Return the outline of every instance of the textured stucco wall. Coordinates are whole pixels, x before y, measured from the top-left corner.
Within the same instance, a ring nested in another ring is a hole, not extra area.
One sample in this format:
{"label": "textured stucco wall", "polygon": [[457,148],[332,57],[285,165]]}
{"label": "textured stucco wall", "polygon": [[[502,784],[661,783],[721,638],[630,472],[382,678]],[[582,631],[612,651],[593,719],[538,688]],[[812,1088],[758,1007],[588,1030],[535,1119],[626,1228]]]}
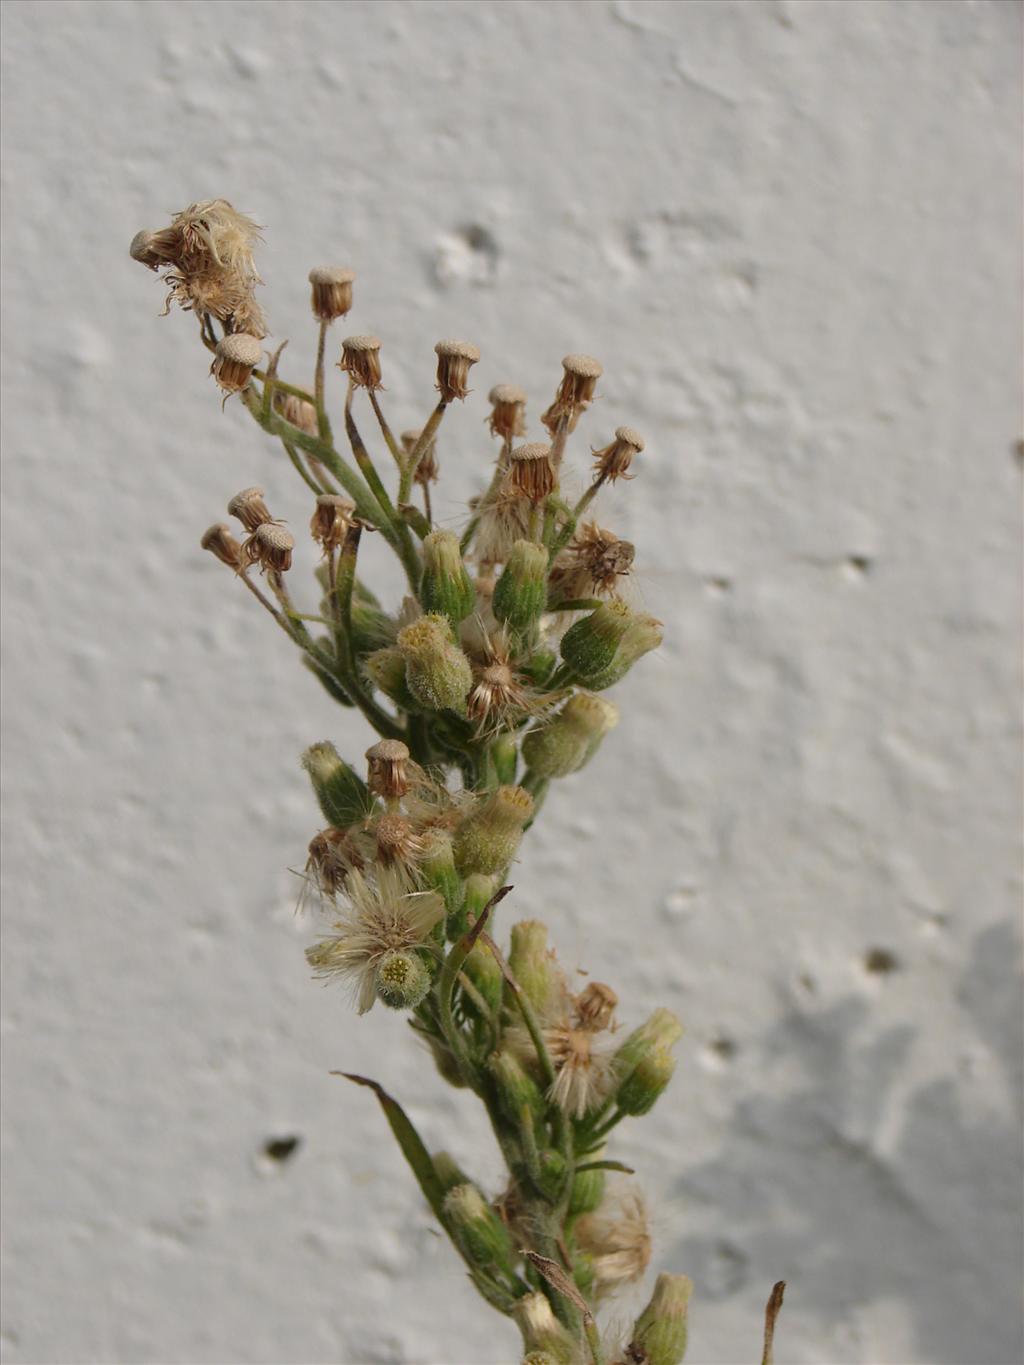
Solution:
{"label": "textured stucco wall", "polygon": [[[655,1209],[656,1263],[696,1279],[691,1362],[756,1359],[763,1301],[774,1278],[790,1281],[779,1338],[780,1361],[1006,1365],[1021,1359],[1020,1038],[1017,719],[1019,6],[1009,3],[167,3],[9,3],[3,14],[5,743],[4,1361],[493,1365],[515,1359],[515,1335],[478,1303],[435,1233],[371,1098],[327,1077],[332,1066],[371,1072],[402,1098],[432,1145],[447,1144],[487,1180],[499,1165],[471,1100],[445,1092],[394,1016],[353,1017],[340,994],[309,983],[292,874],[316,821],[295,754],[326,734],[358,756],[367,732],[333,707],[196,540],[236,488],[259,481],[294,523],[308,514],[292,472],[232,403],[222,414],[189,318],[158,319],[159,285],[126,256],[132,233],[196,198],[223,194],[266,225],[264,301],[296,373],[312,363],[305,272],[323,259],[352,262],[361,275],[352,327],[385,337],[391,409],[401,427],[423,418],[437,336],[468,335],[482,346],[476,396],[445,423],[446,517],[483,476],[483,392],[500,378],[528,385],[535,419],[568,349],[598,353],[607,373],[577,449],[626,420],[648,435],[639,477],[606,500],[604,518],[638,544],[645,602],[666,623],[667,645],[617,691],[625,719],[593,768],[557,789],[516,873],[518,913],[544,913],[566,958],[615,983],[628,1021],[663,1001],[689,1026],[671,1102],[623,1132],[615,1151],[640,1169]],[[265,1140],[294,1133],[303,1143],[282,1167],[260,1158]]]}

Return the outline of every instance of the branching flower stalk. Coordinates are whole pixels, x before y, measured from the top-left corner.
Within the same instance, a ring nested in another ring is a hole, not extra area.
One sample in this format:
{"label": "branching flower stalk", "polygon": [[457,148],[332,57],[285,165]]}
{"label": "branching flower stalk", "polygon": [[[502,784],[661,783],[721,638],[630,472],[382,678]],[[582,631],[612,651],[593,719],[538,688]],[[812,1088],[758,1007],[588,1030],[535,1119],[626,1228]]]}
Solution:
{"label": "branching flower stalk", "polygon": [[[352,310],[354,274],[338,266],[315,267],[309,274],[317,333],[315,373],[300,384],[279,377],[282,347],[268,356],[253,253],[260,229],[223,200],[192,204],[161,230],[136,234],[132,257],[163,276],[171,302],[194,314],[217,386],[282,447],[302,482],[310,533],[321,551],[314,602],[300,607],[290,585],[294,538],[256,486],[239,491],[226,506],[240,531],[218,522],[200,543],[228,568],[294,644],[303,663],[339,705],[357,708],[380,738],[367,750],[364,777],[327,742],[312,743],[303,756],[322,819],[308,846],[301,901],[320,916],[319,934],[305,954],[315,975],[347,986],[359,1015],[379,1004],[404,1015],[448,1084],[472,1091],[484,1106],[509,1171],[505,1188],[492,1199],[443,1152],[430,1153],[399,1104],[372,1080],[348,1078],[372,1088],[423,1194],[483,1298],[520,1328],[526,1365],[677,1365],[684,1358],[689,1280],[661,1274],[649,1304],[623,1339],[602,1342],[594,1322],[597,1305],[644,1273],[652,1251],[643,1200],[606,1148],[618,1123],[648,1113],[671,1081],[680,1024],[663,1008],[631,1030],[620,1030],[615,990],[597,981],[574,991],[538,920],[514,923],[501,950],[496,923],[513,861],[552,784],[590,764],[619,715],[605,693],[662,640],[661,623],[629,602],[634,546],[584,517],[602,485],[632,476],[644,439],[624,425],[593,454],[592,480],[572,507],[560,493],[568,438],[595,398],[602,365],[589,356],[567,355],[554,398],[542,416],[547,440],[527,440],[526,393],[508,382],[490,389],[488,421],[496,456],[460,535],[433,524],[429,490],[439,473],[438,444],[448,409],[470,397],[470,372],[481,356],[473,344],[445,338],[435,347],[437,402],[420,427],[395,439],[382,408],[382,344],[359,333],[331,345],[331,329]],[[386,610],[360,574],[359,544],[369,530],[378,533],[400,560],[409,591],[396,610]],[[332,423],[326,394],[329,355],[348,379],[340,420]]]}

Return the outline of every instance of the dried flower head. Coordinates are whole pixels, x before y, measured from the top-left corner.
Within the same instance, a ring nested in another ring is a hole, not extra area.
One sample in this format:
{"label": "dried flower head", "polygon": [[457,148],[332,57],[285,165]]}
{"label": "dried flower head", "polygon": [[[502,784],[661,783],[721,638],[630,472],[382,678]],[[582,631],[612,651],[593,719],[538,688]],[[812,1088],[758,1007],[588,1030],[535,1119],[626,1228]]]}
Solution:
{"label": "dried flower head", "polygon": [[223,522],[212,526],[205,532],[200,542],[202,548],[211,552],[222,562],[237,570],[241,567],[241,546],[231,533],[230,527]]}
{"label": "dried flower head", "polygon": [[165,281],[169,288],[167,310],[173,301],[186,310],[213,317],[223,323],[226,333],[246,333],[261,338],[267,334],[266,322],[254,296],[254,287],[261,282],[253,259],[253,248],[261,238],[257,225],[222,199],[194,203],[173,218],[167,229],[136,234],[130,249],[132,257],[154,270],[166,268]]}
{"label": "dried flower head", "polygon": [[615,440],[605,447],[592,452],[594,457],[594,478],[597,483],[615,482],[620,478],[630,479],[636,477],[628,472],[635,456],[644,450],[644,441],[638,432],[628,426],[621,426],[615,430]]}
{"label": "dried flower head", "polygon": [[333,901],[339,891],[343,889],[348,874],[354,870],[361,870],[364,865],[364,859],[356,832],[329,828],[317,833],[309,843],[303,890],[298,909],[303,908],[308,890],[315,890],[323,900]]}
{"label": "dried flower head", "polygon": [[563,377],[553,403],[542,416],[541,421],[550,432],[554,433],[564,419],[568,432],[574,431],[579,417],[593,398],[597,381],[603,371],[602,365],[595,358],[580,354],[570,354],[563,358]]}
{"label": "dried flower head", "polygon": [[346,338],[343,342],[342,358],[337,367],[349,374],[353,384],[372,390],[382,388],[382,374],[380,362],[381,343],[378,337],[358,335]]}
{"label": "dried flower head", "polygon": [[639,1189],[635,1185],[620,1184],[598,1211],[580,1218],[575,1227],[577,1245],[592,1258],[596,1289],[599,1296],[641,1278],[650,1260],[651,1242],[645,1204]]}
{"label": "dried flower head", "polygon": [[287,422],[310,435],[316,435],[318,430],[316,410],[314,405],[292,394],[287,394],[277,390],[273,396],[274,407]]}
{"label": "dried flower head", "polygon": [[599,1031],[609,1028],[619,999],[611,987],[599,982],[590,982],[577,997],[575,1008],[580,1027],[594,1031]]}
{"label": "dried flower head", "polygon": [[513,666],[508,640],[504,633],[499,632],[483,641],[483,651],[473,662],[474,685],[468,697],[469,718],[476,723],[478,735],[494,734],[519,724],[527,715],[535,713],[541,701],[540,695]]}
{"label": "dried flower head", "polygon": [[574,600],[618,594],[630,572],[635,555],[635,548],[632,543],[621,539],[609,530],[599,527],[596,522],[588,522],[578,529],[567,547],[557,558],[551,572],[551,595],[553,600]]}
{"label": "dried flower head", "polygon": [[610,1039],[589,1029],[566,1027],[557,1027],[545,1031],[545,1037],[556,1071],[556,1077],[550,1088],[550,1099],[571,1116],[578,1119],[603,1104],[612,1092],[614,1080],[611,1067],[612,1050]]}
{"label": "dried flower head", "polygon": [[400,865],[410,872],[424,851],[424,843],[412,821],[405,816],[396,812],[382,815],[373,823],[372,832],[375,848],[375,861],[384,866]]}
{"label": "dried flower head", "polygon": [[525,416],[526,392],[518,386],[509,384],[498,384],[491,389],[487,399],[493,407],[488,422],[491,434],[509,440],[524,435],[526,431]]}
{"label": "dried flower head", "polygon": [[314,316],[325,323],[348,314],[352,305],[352,288],[355,277],[354,271],[337,266],[314,267],[309,273],[309,281],[311,285],[311,305]]}
{"label": "dried flower head", "polygon": [[243,333],[232,333],[224,336],[218,341],[210,372],[220,387],[229,394],[241,391],[248,386],[253,370],[260,362],[262,351],[259,338]]}
{"label": "dried flower head", "polygon": [[541,443],[532,443],[519,446],[512,451],[509,472],[510,485],[515,491],[535,504],[543,502],[557,487],[557,476],[551,456],[551,446]]}
{"label": "dried flower head", "polygon": [[258,563],[262,571],[281,573],[288,571],[291,567],[294,538],[285,527],[275,522],[265,522],[257,527],[244,543],[242,547],[243,562],[247,565]]}
{"label": "dried flower head", "polygon": [[368,749],[365,756],[368,764],[368,787],[373,794],[389,800],[404,797],[410,789],[411,784],[409,748],[401,741],[392,739],[382,739]]}
{"label": "dried flower head", "polygon": [[443,402],[449,403],[456,399],[465,399],[469,392],[468,385],[469,368],[480,360],[480,350],[471,343],[455,340],[441,340],[434,347],[438,360],[436,386]]}
{"label": "dried flower head", "polygon": [[322,494],[317,497],[315,509],[309,525],[313,539],[321,545],[325,556],[340,547],[352,522],[355,509],[354,503],[340,495]]}
{"label": "dried flower head", "polygon": [[228,513],[240,520],[247,532],[252,533],[260,526],[273,520],[264,500],[264,488],[254,486],[242,490],[231,499],[227,506]]}
{"label": "dried flower head", "polygon": [[408,876],[399,869],[377,866],[371,876],[355,869],[349,871],[344,888],[346,907],[331,932],[306,951],[307,959],[318,976],[347,979],[355,988],[358,1013],[363,1014],[371,1008],[375,1000],[377,966],[386,954],[413,949],[426,943],[432,930],[444,915],[444,901],[436,892],[414,892]]}

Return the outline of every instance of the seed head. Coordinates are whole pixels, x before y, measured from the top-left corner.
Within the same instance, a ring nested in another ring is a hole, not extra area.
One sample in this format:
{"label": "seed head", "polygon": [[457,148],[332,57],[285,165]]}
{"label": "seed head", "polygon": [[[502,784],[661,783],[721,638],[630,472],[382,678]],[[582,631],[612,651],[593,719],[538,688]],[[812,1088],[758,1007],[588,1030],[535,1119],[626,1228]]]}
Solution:
{"label": "seed head", "polygon": [[254,296],[254,286],[260,282],[253,258],[253,247],[261,239],[257,225],[232,207],[227,201],[220,199],[193,204],[175,216],[167,229],[137,234],[130,247],[133,257],[153,269],[166,268],[165,281],[170,288],[165,313],[174,301],[184,309],[219,319],[228,333],[246,333],[261,338],[267,334],[266,322]]}
{"label": "seed head", "polygon": [[590,521],[579,528],[567,547],[558,557],[551,571],[552,600],[570,600],[615,594],[621,587],[622,581],[630,572],[635,555],[635,546]]}
{"label": "seed head", "polygon": [[239,332],[226,335],[218,341],[210,372],[220,387],[229,394],[243,390],[248,386],[253,370],[259,363],[262,353],[259,338]]}
{"label": "seed head", "polygon": [[342,358],[338,365],[341,370],[348,373],[355,384],[373,391],[382,387],[382,375],[380,361],[381,342],[377,337],[360,335],[346,338],[343,342]]}
{"label": "seed head", "polygon": [[539,443],[532,443],[519,446],[511,452],[510,472],[511,487],[534,504],[542,503],[557,487],[557,476],[551,457],[551,446]]}
{"label": "seed head", "polygon": [[265,502],[263,488],[255,486],[241,490],[227,504],[228,513],[240,520],[246,531],[253,533],[259,526],[273,521]]}
{"label": "seed head", "polygon": [[291,567],[294,538],[284,526],[274,522],[265,522],[257,527],[242,546],[242,558],[247,565],[259,562],[261,571],[286,572]]}
{"label": "seed head", "polygon": [[365,756],[368,763],[368,788],[374,795],[389,799],[401,798],[407,794],[411,785],[408,769],[410,754],[408,747],[401,741],[392,739],[382,739],[368,749]]}
{"label": "seed head", "polygon": [[596,1289],[599,1296],[640,1278],[648,1265],[651,1253],[651,1243],[644,1201],[638,1189],[630,1184],[620,1184],[598,1212],[584,1216],[575,1226],[578,1247],[592,1257]]}
{"label": "seed head", "polygon": [[[307,950],[307,959],[318,975],[346,978],[356,987],[359,1013],[366,1013],[378,995],[377,967],[387,954],[414,949],[426,943],[434,927],[444,916],[444,900],[433,892],[413,892],[408,876],[398,868],[376,867],[371,878],[358,870],[349,871],[344,890],[346,905],[331,933]],[[396,982],[388,980],[385,985],[394,988]]]}
{"label": "seed head", "polygon": [[525,416],[526,392],[518,386],[509,384],[500,384],[493,387],[488,396],[492,409],[488,422],[491,434],[509,440],[526,434]]}
{"label": "seed head", "polygon": [[449,403],[456,399],[464,400],[469,392],[467,385],[470,367],[480,360],[480,351],[476,346],[468,342],[453,340],[441,340],[434,347],[438,360],[436,386],[444,403]]}
{"label": "seed head", "polygon": [[549,1092],[550,1099],[568,1114],[577,1119],[604,1104],[614,1088],[613,1043],[610,1033],[582,1025],[577,1018],[552,1025],[544,1030],[544,1038],[557,1074]]}
{"label": "seed head", "polygon": [[329,322],[348,313],[352,305],[352,287],[355,275],[351,270],[336,266],[314,267],[309,273],[309,281],[311,285],[311,305],[314,316],[322,321]]}
{"label": "seed head", "polygon": [[204,534],[200,543],[202,548],[211,552],[222,562],[236,570],[241,567],[241,546],[231,533],[230,527],[224,523],[212,525]]}
{"label": "seed head", "polygon": [[330,494],[322,494],[317,497],[315,509],[309,526],[314,540],[321,544],[325,555],[341,546],[344,541],[347,530],[351,524],[355,509],[354,504],[342,496]]}
{"label": "seed head", "polygon": [[621,426],[616,429],[614,441],[604,448],[592,451],[594,458],[594,477],[596,483],[615,482],[620,478],[630,479],[636,477],[628,472],[635,456],[644,450],[644,440],[633,428]]}

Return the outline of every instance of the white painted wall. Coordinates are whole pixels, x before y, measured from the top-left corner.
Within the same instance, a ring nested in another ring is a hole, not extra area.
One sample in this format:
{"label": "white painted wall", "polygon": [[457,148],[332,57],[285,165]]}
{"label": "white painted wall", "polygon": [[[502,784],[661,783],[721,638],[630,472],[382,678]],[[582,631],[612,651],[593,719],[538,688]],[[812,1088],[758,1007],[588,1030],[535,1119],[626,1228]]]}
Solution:
{"label": "white painted wall", "polygon": [[[426,1135],[493,1180],[498,1162],[472,1102],[444,1091],[394,1016],[353,1017],[340,995],[309,982],[292,876],[316,819],[295,755],[328,734],[358,757],[368,733],[332,706],[196,540],[237,488],[258,481],[296,524],[307,507],[291,471],[233,403],[222,414],[189,318],[158,319],[160,286],[127,257],[130,236],[198,197],[224,195],[266,225],[264,302],[295,373],[312,363],[305,272],[335,258],[359,269],[354,327],[384,336],[390,407],[402,427],[427,411],[436,338],[464,334],[482,346],[476,394],[444,429],[451,518],[484,471],[483,393],[500,378],[528,384],[537,415],[570,348],[599,354],[607,373],[578,449],[626,420],[648,434],[639,476],[606,502],[606,519],[638,544],[646,603],[666,621],[667,645],[617,692],[626,717],[596,765],[555,793],[517,871],[517,911],[548,916],[563,954],[616,985],[631,1023],[657,1002],[675,1007],[689,1028],[672,1098],[615,1145],[644,1175],[658,1226],[656,1263],[697,1280],[690,1361],[703,1365],[756,1359],[763,1302],[774,1278],[789,1280],[777,1355],[793,1365],[1010,1365],[1021,1358],[1020,1039],[1017,708],[1019,9],[1015,3],[461,3],[9,3],[4,7],[5,1127],[4,1361],[490,1365],[515,1359],[515,1335],[477,1302],[432,1226],[370,1097],[327,1077],[332,1066],[371,1072],[403,1099]],[[268,1137],[300,1135],[296,1156],[275,1170],[258,1155]],[[879,948],[896,969],[865,970]]]}

